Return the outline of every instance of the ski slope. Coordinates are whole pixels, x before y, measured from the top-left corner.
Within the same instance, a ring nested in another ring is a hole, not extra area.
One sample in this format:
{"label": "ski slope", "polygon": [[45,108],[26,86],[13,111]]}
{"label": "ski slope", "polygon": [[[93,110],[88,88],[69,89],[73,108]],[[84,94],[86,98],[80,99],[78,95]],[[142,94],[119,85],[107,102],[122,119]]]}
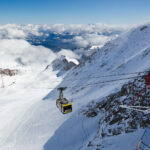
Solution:
{"label": "ski slope", "polygon": [[[6,88],[0,90],[1,94],[0,107],[1,112],[0,115],[0,123],[1,121],[0,128],[1,133],[0,136],[0,149],[4,150],[8,149],[12,150],[29,149],[42,149],[43,145],[46,141],[48,137],[53,135],[55,130],[60,126],[61,122],[65,120],[64,116],[60,114],[56,108],[55,104],[55,100],[53,99],[50,101],[44,101],[42,100],[45,95],[50,91],[50,89],[46,89],[46,87],[38,87],[37,84],[41,85],[40,82],[36,82],[36,85],[34,85],[35,79],[29,80],[31,81],[27,84],[29,76],[32,77],[32,74],[31,74],[27,76],[17,76],[16,83],[16,84],[9,87],[6,86]],[[55,76],[51,71],[51,79],[49,79],[49,82],[53,82]],[[19,79],[21,81],[25,80],[24,83],[19,83]],[[34,87],[29,87],[32,85]],[[5,82],[5,77],[4,80]],[[33,82],[32,84],[30,83]],[[56,82],[55,85],[56,87]]]}

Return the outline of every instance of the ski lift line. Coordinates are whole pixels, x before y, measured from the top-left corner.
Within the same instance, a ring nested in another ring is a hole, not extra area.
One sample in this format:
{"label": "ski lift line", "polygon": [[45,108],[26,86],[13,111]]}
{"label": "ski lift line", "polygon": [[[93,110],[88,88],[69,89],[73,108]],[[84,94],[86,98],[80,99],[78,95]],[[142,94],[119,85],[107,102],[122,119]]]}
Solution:
{"label": "ski lift line", "polygon": [[[102,78],[100,77],[104,78],[102,77],[108,77],[119,76],[130,75],[135,74],[146,73],[150,71],[145,71],[141,72],[135,72],[129,73],[115,74],[110,75],[96,76],[91,76],[86,78]],[[63,77],[63,79],[64,79],[64,78]],[[78,80],[78,79],[77,78],[77,80]]]}
{"label": "ski lift line", "polygon": [[[113,80],[109,80],[96,83],[93,83],[85,85],[80,88],[83,88],[90,87],[90,86],[102,84],[112,82],[125,80],[134,79],[142,76],[134,76],[136,77],[125,78]],[[73,88],[73,87],[72,86],[72,88]]]}
{"label": "ski lift line", "polygon": [[[99,78],[114,77],[112,76],[116,77],[114,76],[120,76],[131,75],[143,73],[150,72],[148,71],[144,71],[142,72],[135,72],[129,73],[115,74],[117,75],[114,74],[110,75],[96,76],[83,77],[78,79],[74,79],[74,81],[86,79]],[[72,81],[72,79],[68,79],[62,78],[64,82],[65,81]],[[54,83],[55,82],[62,82],[59,80],[55,79]],[[144,76],[139,76],[142,77]]]}
{"label": "ski lift line", "polygon": [[[90,87],[101,84],[112,82],[125,80],[134,79],[139,77],[143,77],[141,76],[135,76],[133,77],[125,78],[113,80],[109,80],[96,83],[91,83],[90,85],[90,83],[83,86],[80,88],[85,88]],[[74,88],[79,86],[69,86],[71,87],[67,86],[67,88]],[[59,89],[57,88],[48,88],[51,89]]]}
{"label": "ski lift line", "polygon": [[[111,77],[115,76],[113,77],[118,76],[123,76],[128,75],[137,74],[149,72],[150,71],[143,71],[139,72],[133,72],[129,73],[115,74],[109,75],[97,76],[93,76],[85,77],[77,79],[73,79],[75,80],[73,81],[86,79],[95,78],[100,78]],[[69,79],[62,78],[64,82],[65,81],[71,81],[73,80]],[[53,82],[61,82],[57,80],[56,80]],[[143,77],[142,75],[141,77]]]}
{"label": "ski lift line", "polygon": [[[141,76],[133,76],[135,77],[122,78],[114,80],[109,80],[96,83],[91,83],[90,85],[90,83],[83,86],[81,86],[81,88],[85,88],[97,85],[111,82],[120,81],[125,80],[134,79],[139,77],[143,77]],[[67,86],[67,88],[74,88],[79,86]],[[46,89],[59,89],[57,88],[43,88]],[[66,87],[66,86],[65,85],[65,87]],[[39,87],[39,89],[40,89],[40,88]]]}
{"label": "ski lift line", "polygon": [[[116,79],[116,80],[115,79],[114,80],[106,80],[106,81],[102,81],[102,82],[94,83],[94,84],[99,84],[99,83],[108,83],[108,82],[115,82],[115,81],[128,80],[128,79],[134,79],[134,78],[142,77],[142,76],[134,76],[134,77],[128,77],[128,78],[120,78],[120,79]],[[90,85],[90,84],[87,84],[87,85]],[[93,84],[92,85],[93,85]]]}
{"label": "ski lift line", "polygon": [[[119,76],[130,75],[135,74],[146,73],[150,71],[144,71],[142,72],[136,72],[126,73],[118,74],[114,74],[110,75],[112,74],[108,75],[99,76],[95,76],[83,77],[86,78],[102,78],[100,77],[104,78],[102,77],[108,77]],[[80,79],[76,79],[74,80],[78,80]],[[66,78],[62,78],[64,79]],[[81,79],[82,79],[82,78],[81,77]],[[66,81],[67,80],[65,80],[65,81]]]}
{"label": "ski lift line", "polygon": [[[121,81],[126,80],[135,79],[140,77],[144,77],[142,76],[133,76],[135,77],[122,78],[114,80],[108,80],[96,83],[90,83],[81,87],[82,88],[92,87],[93,86],[94,88],[95,85],[106,84],[104,83],[109,83],[117,81]],[[50,88],[33,88],[36,89],[50,89],[54,90],[55,89],[59,89],[55,87],[54,88],[48,87]],[[67,86],[67,88],[74,88],[79,86]]]}
{"label": "ski lift line", "polygon": [[[135,78],[142,77],[144,76],[134,76],[132,77],[124,78],[120,79],[108,80],[102,82],[98,82],[101,83],[112,82],[121,80],[125,80]],[[92,78],[96,78],[107,77],[105,76],[99,76],[95,77],[90,77]],[[73,81],[71,80],[65,80],[65,79],[62,81]],[[74,79],[74,82],[76,80],[80,80],[81,78],[79,79]],[[88,79],[89,77],[85,78],[82,79],[83,80],[84,79]],[[59,81],[53,81],[56,82],[61,82]],[[89,85],[88,83],[87,85]]]}
{"label": "ski lift line", "polygon": [[[48,88],[44,87],[42,88],[38,87],[40,88],[30,88],[32,89],[36,89],[34,90],[38,89],[36,90],[41,89],[50,89],[54,90],[55,89],[59,89],[57,88],[50,88],[52,87]],[[87,86],[84,87],[83,85],[81,88],[92,87],[97,87],[98,85],[99,84],[92,86],[93,85]],[[77,87],[79,86],[73,86],[75,87],[71,86],[73,87],[68,87],[67,85],[67,88],[72,88]],[[110,83],[108,84],[106,83],[105,85],[110,85]]]}
{"label": "ski lift line", "polygon": [[[145,73],[149,71],[144,71],[142,72],[135,72],[129,73],[117,74],[115,75],[116,74],[112,75],[96,76],[93,76],[85,77],[77,79],[74,79],[74,81],[79,80],[87,79],[98,78],[112,77],[115,76],[113,77],[118,76],[132,75],[136,74]],[[67,79],[63,78],[63,81],[72,81],[71,79]],[[57,82],[61,82],[59,81],[54,81]],[[141,77],[143,77],[142,75]]]}
{"label": "ski lift line", "polygon": [[[97,78],[102,78],[107,76],[98,76],[96,77],[87,77],[78,79],[70,80],[69,79],[67,80],[64,79],[63,81],[81,81],[79,80],[94,78],[92,79]],[[130,78],[136,78],[134,76],[132,77],[127,77]],[[55,81],[57,80],[53,81],[56,82],[57,83],[58,82],[62,82],[60,81]],[[135,76],[138,77],[144,77],[142,76]],[[120,80],[119,78],[118,80]],[[112,79],[111,81],[113,81]],[[115,79],[115,81],[116,81],[116,80]]]}
{"label": "ski lift line", "polygon": [[141,72],[134,72],[128,73],[116,74],[103,76],[96,76],[99,77],[105,77],[118,76],[122,76],[126,75],[137,74],[149,72],[150,71],[145,71]]}
{"label": "ski lift line", "polygon": [[[134,79],[139,77],[143,77],[141,76],[137,76],[133,77],[125,78],[113,80],[109,80],[96,83],[91,83],[90,85],[90,83],[83,86],[80,88],[85,88],[90,87],[96,85],[107,83],[112,82],[124,80]],[[74,88],[79,86],[73,86],[75,87],[72,86],[70,87],[66,87],[69,88]],[[53,89],[53,88],[52,87],[52,89]]]}

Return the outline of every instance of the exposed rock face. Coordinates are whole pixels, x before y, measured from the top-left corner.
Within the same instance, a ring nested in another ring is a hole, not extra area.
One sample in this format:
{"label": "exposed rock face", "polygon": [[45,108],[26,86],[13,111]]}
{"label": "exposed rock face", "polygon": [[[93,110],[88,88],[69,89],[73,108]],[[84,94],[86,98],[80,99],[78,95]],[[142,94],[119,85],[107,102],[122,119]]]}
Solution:
{"label": "exposed rock face", "polygon": [[[52,67],[54,71],[58,71],[57,75],[59,76],[62,75],[67,71],[76,66],[78,65],[72,62],[71,60],[69,63],[65,56],[62,56],[56,59],[52,62]],[[47,70],[48,69],[50,65],[49,65],[44,69]]]}
{"label": "exposed rock face", "polygon": [[[130,82],[122,86],[121,90],[119,92],[111,94],[103,99],[99,100],[99,102],[95,103],[93,102],[88,105],[88,110],[83,113],[88,117],[94,117],[101,113],[103,117],[100,118],[99,123],[99,131],[97,132],[99,137],[103,138],[120,134],[125,133],[133,132],[140,128],[145,128],[150,125],[150,114],[146,114],[138,111],[121,108],[120,105],[126,105],[133,100],[134,96],[135,98],[143,88],[145,84],[143,79],[137,79],[133,81],[135,82]],[[134,106],[145,106],[150,107],[150,98],[149,100],[150,94],[150,87],[148,87],[136,101],[135,100]]]}
{"label": "exposed rock face", "polygon": [[72,62],[68,62],[65,57],[66,56],[61,56],[61,57],[55,60],[54,60],[52,64],[54,69],[57,70],[62,70],[66,71],[70,69],[75,66],[77,65]]}
{"label": "exposed rock face", "polygon": [[0,69],[0,74],[2,75],[13,76],[17,74],[18,74],[19,71],[16,69]]}

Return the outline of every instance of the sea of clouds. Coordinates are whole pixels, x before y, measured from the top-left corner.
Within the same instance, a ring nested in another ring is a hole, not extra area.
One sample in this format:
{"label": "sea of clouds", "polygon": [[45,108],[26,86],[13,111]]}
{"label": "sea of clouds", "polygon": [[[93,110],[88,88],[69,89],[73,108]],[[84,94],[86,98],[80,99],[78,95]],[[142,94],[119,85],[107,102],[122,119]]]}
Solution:
{"label": "sea of clouds", "polygon": [[128,28],[127,26],[106,25],[104,24],[96,23],[98,24],[89,24],[85,25],[79,24],[70,24],[66,25],[62,24],[46,25],[35,25],[31,24],[25,25],[18,25],[14,24],[0,25],[0,39],[25,39],[27,40],[33,38],[37,38],[41,37],[40,41],[39,41],[41,44],[43,39],[48,40],[48,36],[49,37],[53,34],[57,35],[58,36],[54,37],[55,40],[59,40],[63,43],[72,43],[80,48],[80,46],[84,48],[88,46],[99,45],[97,46],[102,45],[107,41],[115,36],[116,36]]}
{"label": "sea of clouds", "polygon": [[[0,68],[4,68],[4,65],[9,66],[16,63],[23,66],[35,65],[39,66],[44,64],[45,66],[55,59],[61,55],[63,55],[70,59],[74,58],[79,59],[79,52],[81,52],[80,55],[85,50],[89,50],[94,48],[103,46],[106,42],[116,37],[123,32],[129,27],[125,26],[120,26],[100,24],[89,24],[85,25],[77,24],[70,24],[66,25],[62,24],[48,25],[35,25],[31,24],[25,25],[8,24],[4,25],[0,25]],[[53,50],[58,47],[59,51],[55,51]],[[72,46],[74,49],[73,51]]]}

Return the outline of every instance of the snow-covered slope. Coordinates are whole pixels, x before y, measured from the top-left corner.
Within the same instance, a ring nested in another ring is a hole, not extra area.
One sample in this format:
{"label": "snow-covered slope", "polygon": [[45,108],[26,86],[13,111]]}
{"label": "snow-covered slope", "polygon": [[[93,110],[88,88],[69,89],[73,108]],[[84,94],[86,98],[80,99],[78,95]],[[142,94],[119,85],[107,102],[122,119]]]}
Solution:
{"label": "snow-covered slope", "polygon": [[[34,46],[23,40],[18,40],[10,39],[0,40],[0,46],[1,50],[0,55],[2,59],[0,61],[2,65],[0,68],[16,68],[24,70],[22,73],[12,77],[6,76],[2,77],[6,88],[1,88],[0,113],[0,149],[3,150],[59,150],[91,150],[96,149],[113,150],[135,149],[139,139],[143,132],[143,128],[139,127],[134,132],[130,133],[121,132],[120,134],[111,137],[106,136],[102,139],[102,130],[105,131],[114,127],[109,124],[109,121],[105,121],[105,115],[110,116],[117,101],[123,101],[124,97],[118,96],[116,102],[113,98],[109,99],[110,95],[114,94],[114,97],[119,93],[122,87],[126,85],[129,80],[122,80],[115,82],[102,83],[102,82],[115,79],[132,77],[137,75],[129,74],[122,76],[106,76],[140,71],[144,71],[150,69],[150,25],[146,24],[132,29],[108,42],[102,47],[95,50],[93,54],[88,56],[84,61],[79,61],[80,64],[72,66],[62,74],[59,74],[61,67],[54,70],[53,66],[63,61],[59,61],[60,55],[64,55],[66,60],[76,60],[79,58],[74,54],[69,52],[55,53],[42,46]],[[56,107],[55,102],[58,95],[58,92],[56,88],[62,86],[66,86],[69,88],[63,93],[73,104],[73,112],[63,116]],[[104,107],[105,112],[96,108],[105,101],[109,103],[111,100],[111,112]],[[134,96],[134,89],[131,98]],[[134,80],[130,79],[130,83]],[[130,140],[127,146],[126,143]]]}
{"label": "snow-covered slope", "polygon": [[[125,130],[118,135],[118,137],[115,137],[100,139],[101,135],[99,127],[103,126],[108,129],[113,127],[107,122],[104,124],[100,122],[105,115],[105,113],[110,115],[113,114],[108,110],[104,113],[100,112],[94,117],[90,119],[85,117],[86,116],[80,114],[79,109],[81,112],[88,109],[88,103],[91,102],[96,105],[95,103],[102,101],[106,97],[121,90],[122,86],[130,80],[121,80],[116,82],[100,83],[105,81],[131,77],[137,76],[139,74],[128,74],[124,76],[107,76],[108,75],[114,75],[126,73],[144,71],[150,69],[150,47],[149,43],[150,35],[150,25],[144,25],[146,29],[142,30],[143,26],[138,27],[126,32],[120,36],[116,39],[107,43],[85,62],[70,71],[59,86],[70,86],[66,92],[66,96],[73,101],[74,110],[74,114],[57,130],[55,134],[45,145],[45,150],[54,149],[55,146],[57,150],[66,149],[70,149],[74,150],[81,149],[95,149],[97,148],[110,149],[114,148],[116,150],[131,149],[135,148],[144,130],[135,130],[135,133],[128,134],[124,134]],[[50,99],[53,94],[53,92],[46,96]],[[131,139],[129,145],[126,145],[127,140]],[[124,98],[120,96],[120,102]],[[102,140],[104,141],[102,147],[101,147]],[[95,112],[94,109],[97,109],[94,107],[92,112]],[[132,97],[131,99],[135,96],[132,93]],[[117,127],[118,122],[114,125]],[[144,115],[140,116],[144,119]],[[59,140],[60,146],[57,144]],[[100,76],[105,76],[107,77],[98,77]],[[64,140],[63,134],[66,138]],[[88,121],[90,120],[90,124]],[[133,80],[130,81],[133,82]],[[115,100],[114,103],[115,106]]]}

